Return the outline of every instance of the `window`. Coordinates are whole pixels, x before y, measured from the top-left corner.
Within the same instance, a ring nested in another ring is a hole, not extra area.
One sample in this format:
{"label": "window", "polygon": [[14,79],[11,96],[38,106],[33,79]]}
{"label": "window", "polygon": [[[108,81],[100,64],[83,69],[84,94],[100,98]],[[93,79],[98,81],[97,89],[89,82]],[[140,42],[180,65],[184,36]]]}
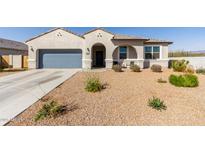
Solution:
{"label": "window", "polygon": [[145,49],[145,59],[152,59],[152,47],[150,46],[146,46]]}
{"label": "window", "polygon": [[153,59],[159,59],[160,57],[160,47],[158,46],[154,46],[153,49]]}
{"label": "window", "polygon": [[126,59],[127,57],[127,47],[125,46],[121,46],[119,49],[120,53],[119,56],[120,54],[120,59]]}
{"label": "window", "polygon": [[158,46],[145,46],[144,49],[145,59],[159,59],[160,57],[160,47]]}

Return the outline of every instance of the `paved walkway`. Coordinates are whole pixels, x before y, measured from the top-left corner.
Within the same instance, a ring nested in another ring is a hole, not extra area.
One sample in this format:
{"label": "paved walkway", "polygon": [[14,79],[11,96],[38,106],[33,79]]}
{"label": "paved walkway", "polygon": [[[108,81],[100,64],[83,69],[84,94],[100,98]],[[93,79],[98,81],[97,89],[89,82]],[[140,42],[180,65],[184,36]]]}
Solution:
{"label": "paved walkway", "polygon": [[52,90],[75,74],[77,72],[81,70],[79,69],[40,69],[36,70],[32,70],[2,77],[0,77],[0,125],[4,125],[17,115],[22,112],[45,95]]}

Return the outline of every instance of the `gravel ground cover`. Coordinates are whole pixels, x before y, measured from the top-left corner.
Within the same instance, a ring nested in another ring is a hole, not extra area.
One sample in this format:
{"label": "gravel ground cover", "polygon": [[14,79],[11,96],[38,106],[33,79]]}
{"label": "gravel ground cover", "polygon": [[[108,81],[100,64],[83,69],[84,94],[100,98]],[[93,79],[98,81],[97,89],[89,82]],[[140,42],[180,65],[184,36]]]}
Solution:
{"label": "gravel ground cover", "polygon": [[[62,85],[55,89],[42,99],[45,101],[39,101],[11,121],[8,125],[50,125],[54,126],[59,125],[96,125],[100,126],[107,125],[183,125],[205,125],[205,75],[197,75],[199,78],[199,87],[191,88],[175,87],[168,82],[166,83],[159,83],[156,81],[160,78],[168,81],[168,76],[174,72],[168,69],[165,70],[161,73],[156,73],[146,69],[138,73],[127,70],[120,73],[112,71],[112,70],[100,72],[80,72],[62,84]],[[45,102],[46,99],[52,99],[58,101],[59,104],[71,106],[75,106],[74,110],[72,110],[56,118],[48,118],[38,122],[34,122],[33,118],[36,113],[42,106]],[[96,93],[89,93],[84,90],[84,80],[91,75],[98,76],[103,83],[107,83],[106,89]],[[154,96],[163,100],[167,107],[167,109],[160,112],[160,111],[155,110],[148,106],[148,99]],[[178,72],[173,74],[179,74]]]}

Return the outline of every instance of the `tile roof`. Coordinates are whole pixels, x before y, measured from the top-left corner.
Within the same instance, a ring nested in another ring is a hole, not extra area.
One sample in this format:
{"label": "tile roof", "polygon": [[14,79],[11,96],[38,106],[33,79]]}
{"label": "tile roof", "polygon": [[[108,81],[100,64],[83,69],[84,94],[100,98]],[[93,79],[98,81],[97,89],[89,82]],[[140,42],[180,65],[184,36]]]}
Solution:
{"label": "tile roof", "polygon": [[83,36],[87,34],[97,30],[101,30],[105,32],[109,33],[113,35],[116,35],[114,34],[113,33],[108,31],[103,28],[98,27],[100,28],[95,28],[91,30],[86,32],[86,33],[83,34]]}
{"label": "tile roof", "polygon": [[96,28],[94,29],[93,29],[83,34],[84,35],[85,35],[94,31],[98,30],[102,30],[102,31],[112,34],[113,36],[114,34],[113,39],[134,39],[147,40],[147,38],[140,37],[136,36],[125,35],[121,34],[115,34],[106,30],[103,28]]}
{"label": "tile roof", "polygon": [[113,35],[113,38],[111,39],[116,40],[144,40],[146,44],[147,43],[166,43],[170,44],[174,43],[169,41],[163,40],[152,39],[136,36],[127,35],[119,34],[115,34],[106,30],[103,28],[96,28],[91,30],[87,32],[82,35],[77,34],[71,31],[67,30],[63,28],[56,28],[52,29],[49,31],[41,34],[30,39],[24,42],[28,42],[32,40],[42,36],[58,29],[60,29],[72,34],[73,34],[82,38],[84,38],[84,34],[85,35],[92,32],[97,30],[101,30],[105,32],[109,33]]}
{"label": "tile roof", "polygon": [[128,39],[141,40],[150,40],[148,39],[143,37],[133,36],[129,35],[115,34],[113,38],[114,39]]}
{"label": "tile roof", "polygon": [[165,43],[172,44],[173,42],[166,40],[162,40],[154,39],[150,39],[147,41],[144,42],[147,43]]}
{"label": "tile roof", "polygon": [[0,48],[5,49],[11,49],[18,50],[27,51],[28,50],[28,46],[24,43],[11,40],[7,40],[7,39],[0,38]]}

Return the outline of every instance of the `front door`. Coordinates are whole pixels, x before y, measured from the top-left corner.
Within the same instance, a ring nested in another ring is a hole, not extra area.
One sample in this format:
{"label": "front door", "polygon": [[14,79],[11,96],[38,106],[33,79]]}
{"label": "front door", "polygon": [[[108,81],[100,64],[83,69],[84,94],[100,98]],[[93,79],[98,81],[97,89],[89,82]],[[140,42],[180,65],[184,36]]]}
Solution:
{"label": "front door", "polygon": [[103,53],[103,51],[96,51],[96,67],[103,67],[104,63],[103,65],[104,62]]}

